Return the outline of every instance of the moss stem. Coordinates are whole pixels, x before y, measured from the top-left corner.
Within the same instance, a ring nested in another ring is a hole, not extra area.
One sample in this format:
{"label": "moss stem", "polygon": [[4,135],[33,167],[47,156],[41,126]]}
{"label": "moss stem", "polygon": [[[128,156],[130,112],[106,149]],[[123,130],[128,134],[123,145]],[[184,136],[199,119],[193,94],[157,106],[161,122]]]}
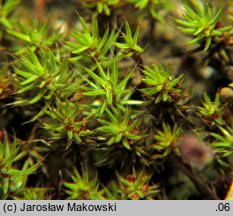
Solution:
{"label": "moss stem", "polygon": [[214,200],[220,200],[220,198],[204,183],[202,181],[199,177],[192,172],[191,167],[186,164],[182,161],[180,157],[179,157],[173,153],[170,158],[173,164],[189,177],[195,185],[203,194],[204,195],[209,199]]}

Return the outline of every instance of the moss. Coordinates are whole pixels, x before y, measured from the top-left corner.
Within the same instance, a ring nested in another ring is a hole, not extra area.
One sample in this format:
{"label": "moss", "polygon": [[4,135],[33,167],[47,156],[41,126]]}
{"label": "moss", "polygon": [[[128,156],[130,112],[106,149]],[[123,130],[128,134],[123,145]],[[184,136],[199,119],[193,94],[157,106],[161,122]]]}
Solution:
{"label": "moss", "polygon": [[[1,42],[0,69],[0,102],[1,106],[0,151],[0,199],[202,199],[222,199],[226,196],[232,177],[233,143],[232,86],[233,81],[227,70],[233,66],[232,58],[233,54],[231,15],[224,16],[225,10],[232,11],[230,1],[214,6],[205,1],[188,1],[183,6],[177,0],[163,1],[132,0],[124,1],[78,1],[52,1],[48,4],[38,0],[33,4],[23,0],[6,0],[0,4],[0,38]],[[75,8],[77,13],[70,13],[70,8]],[[203,91],[196,91],[197,86],[202,86]],[[224,178],[228,183],[224,185]],[[184,14],[179,14],[180,9]]]}

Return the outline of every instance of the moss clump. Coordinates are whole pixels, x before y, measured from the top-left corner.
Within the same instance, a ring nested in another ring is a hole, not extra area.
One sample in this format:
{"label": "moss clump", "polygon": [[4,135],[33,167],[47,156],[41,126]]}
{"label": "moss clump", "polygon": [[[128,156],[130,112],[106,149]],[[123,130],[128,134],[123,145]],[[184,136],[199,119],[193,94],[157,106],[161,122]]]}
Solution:
{"label": "moss clump", "polygon": [[[212,6],[206,1],[189,1],[182,5],[177,0],[141,1],[68,1],[64,4],[60,1],[51,1],[47,3],[37,0],[35,5],[23,0],[0,1],[0,38],[1,42],[0,67],[0,102],[1,106],[0,141],[0,199],[187,199],[225,199],[232,177],[233,142],[232,77],[227,71],[233,67],[233,46],[231,16],[225,16],[224,10],[232,11],[230,1],[217,6]],[[78,13],[69,13],[73,7]],[[196,86],[201,86],[202,91],[197,91]]]}

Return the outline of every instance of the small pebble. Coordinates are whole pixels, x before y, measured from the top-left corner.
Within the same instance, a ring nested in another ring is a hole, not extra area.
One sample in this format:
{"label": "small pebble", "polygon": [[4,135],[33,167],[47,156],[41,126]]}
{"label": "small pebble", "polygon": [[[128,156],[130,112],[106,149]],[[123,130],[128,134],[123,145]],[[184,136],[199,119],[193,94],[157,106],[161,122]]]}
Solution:
{"label": "small pebble", "polygon": [[220,96],[221,100],[225,101],[223,102],[227,102],[229,103],[233,102],[233,92],[232,88],[228,87],[224,87],[222,88],[221,88],[220,92]]}

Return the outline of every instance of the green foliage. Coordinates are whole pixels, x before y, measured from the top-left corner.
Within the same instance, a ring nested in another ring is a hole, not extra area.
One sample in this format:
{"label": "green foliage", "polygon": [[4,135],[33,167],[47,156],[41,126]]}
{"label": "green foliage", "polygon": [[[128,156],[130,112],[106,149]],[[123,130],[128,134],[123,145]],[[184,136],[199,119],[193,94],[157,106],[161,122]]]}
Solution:
{"label": "green foliage", "polygon": [[106,14],[108,17],[111,13],[111,7],[116,6],[119,2],[119,0],[100,0],[102,1],[96,0],[85,0],[84,3],[87,8],[95,8],[95,10],[96,10],[98,14]]}
{"label": "green foliage", "polygon": [[126,56],[131,56],[135,53],[137,53],[139,54],[143,52],[143,48],[141,48],[138,44],[138,39],[140,31],[138,26],[133,36],[128,22],[126,20],[125,25],[125,33],[121,33],[123,34],[123,38],[125,42],[126,43],[121,43],[117,42],[115,43],[117,48],[121,49],[128,55]]}
{"label": "green foliage", "polygon": [[175,98],[179,96],[181,92],[180,86],[183,80],[183,75],[176,77],[172,74],[172,68],[170,67],[164,69],[160,63],[158,66],[154,65],[153,68],[145,67],[145,70],[142,71],[144,75],[142,79],[142,81],[146,83],[148,87],[141,89],[141,90],[144,95],[154,101],[154,103],[158,103],[162,101],[165,102],[171,102],[173,101],[173,97],[176,97]]}
{"label": "green foliage", "polygon": [[6,28],[8,29],[12,29],[13,27],[13,23],[16,21],[10,17],[12,16],[10,16],[13,10],[19,5],[20,1],[21,0],[10,0],[12,1],[7,1],[3,4],[1,1],[0,8],[0,24]]}
{"label": "green foliage", "polygon": [[51,138],[55,140],[65,138],[67,137],[67,143],[66,148],[68,149],[71,145],[74,139],[77,143],[81,143],[82,139],[82,137],[86,137],[92,134],[92,132],[86,128],[85,121],[86,123],[86,119],[79,108],[78,104],[73,103],[67,100],[63,102],[59,100],[56,102],[58,102],[56,107],[48,107],[50,108],[44,112],[51,118],[51,122],[44,123],[43,126],[44,128],[53,133]]}
{"label": "green foliage", "polygon": [[123,114],[122,111],[112,108],[112,113],[111,111],[107,109],[106,112],[107,118],[106,120],[102,119],[99,119],[99,121],[103,126],[97,128],[97,132],[99,132],[106,140],[107,138],[107,145],[119,144],[125,146],[123,147],[129,150],[130,150],[133,143],[140,139],[140,135],[139,137],[137,130],[138,131],[137,127],[140,121],[139,119],[135,120],[132,119],[132,115],[128,109],[126,109]]}
{"label": "green foliage", "polygon": [[60,38],[61,40],[61,34],[57,33],[59,32],[55,30],[53,30],[53,34],[49,34],[49,22],[45,23],[46,24],[37,23],[32,21],[32,23],[30,27],[29,27],[23,23],[24,24],[18,24],[19,28],[18,30],[7,29],[7,33],[10,35],[16,38],[21,42],[23,42],[23,46],[19,46],[16,48],[17,54],[21,54],[25,52],[27,52],[27,46],[30,46],[30,49],[35,50],[39,48],[47,48],[53,46]]}
{"label": "green foliage", "polygon": [[71,182],[65,182],[64,185],[67,189],[66,192],[68,196],[67,200],[68,199],[76,199],[85,200],[103,200],[104,198],[104,191],[99,189],[99,186],[97,177],[90,180],[87,172],[84,171],[81,176],[80,174],[75,168],[74,171],[74,175],[70,174],[72,180],[72,184]]}
{"label": "green foliage", "polygon": [[229,126],[221,126],[219,125],[218,127],[221,133],[211,133],[212,136],[216,139],[212,144],[214,151],[217,155],[219,157],[226,157],[232,155],[233,151],[233,121],[231,118],[231,125]]}
{"label": "green foliage", "polygon": [[176,144],[181,134],[181,127],[180,127],[176,124],[172,127],[169,125],[163,122],[162,125],[162,129],[161,131],[157,131],[156,135],[153,137],[155,141],[155,142],[152,146],[152,148],[156,150],[159,153],[157,153],[152,157],[155,158],[159,158],[166,157],[171,151],[172,150],[176,150]]}
{"label": "green foliage", "polygon": [[52,52],[48,49],[44,50],[42,48],[39,52],[39,56],[37,56],[33,50],[29,49],[27,54],[20,59],[19,58],[18,66],[14,68],[15,72],[18,76],[20,84],[20,86],[18,89],[17,94],[20,95],[27,92],[34,93],[25,99],[20,98],[12,104],[22,106],[35,104],[39,101],[43,100],[47,102],[46,106],[50,104],[55,97],[61,98],[68,97],[74,93],[77,88],[73,82],[74,81],[73,74],[69,71],[68,73],[68,63],[66,59],[62,62],[58,61]]}
{"label": "green foliage", "polygon": [[101,65],[97,61],[98,74],[91,70],[86,67],[86,71],[92,79],[85,79],[89,86],[85,85],[82,88],[84,91],[83,95],[93,97],[101,97],[101,103],[97,103],[97,107],[95,109],[94,113],[101,116],[106,109],[112,106],[123,110],[125,105],[139,105],[144,103],[142,101],[132,100],[129,99],[132,92],[132,89],[127,88],[127,84],[133,73],[128,73],[123,80],[119,81],[119,74],[117,61],[113,59],[113,66],[106,71],[105,72]]}
{"label": "green foliage", "polygon": [[200,116],[204,123],[205,123],[209,126],[212,127],[216,125],[223,125],[224,123],[223,119],[222,121],[223,112],[223,108],[221,104],[219,95],[217,92],[215,99],[215,100],[213,103],[211,100],[206,93],[207,92],[204,92],[202,106],[204,107],[198,107],[198,115]]}
{"label": "green foliage", "polygon": [[143,199],[148,200],[153,199],[158,195],[159,191],[159,186],[158,184],[154,184],[150,185],[149,182],[151,178],[151,176],[142,171],[141,172],[137,174],[134,169],[134,171],[132,175],[128,175],[126,178],[122,178],[124,177],[118,175],[118,179],[120,184],[120,193],[122,197],[122,199],[129,199],[136,200]]}
{"label": "green foliage", "polygon": [[71,35],[74,39],[74,41],[68,41],[66,42],[67,46],[67,49],[72,52],[75,56],[71,58],[70,57],[70,61],[74,62],[82,60],[89,63],[91,59],[92,63],[96,61],[97,60],[102,62],[103,61],[108,61],[108,60],[107,56],[110,50],[113,46],[118,35],[119,34],[112,31],[110,33],[109,29],[107,29],[102,37],[101,38],[98,34],[99,30],[98,29],[98,25],[97,21],[95,17],[92,18],[91,31],[91,33],[85,21],[82,17],[79,17],[79,18],[82,28],[81,30],[75,28],[71,34]]}
{"label": "green foliage", "polygon": [[172,3],[171,1],[161,0],[128,0],[129,2],[134,4],[135,7],[141,10],[143,10],[144,13],[148,13],[148,10],[153,19],[161,21],[164,21],[164,15],[161,13],[164,11],[169,11],[172,7]]}
{"label": "green foliage", "polygon": [[19,152],[19,149],[15,138],[12,143],[10,141],[6,134],[5,133],[5,137],[0,143],[0,169],[1,167],[0,176],[0,191],[1,199],[13,198],[10,196],[14,196],[14,194],[19,194],[26,190],[26,186],[27,180],[29,175],[34,173],[39,167],[40,166],[40,162],[36,163],[35,165],[31,166],[26,162],[24,164],[20,169],[18,169],[14,167],[14,163]]}
{"label": "green foliage", "polygon": [[[16,162],[23,160],[28,164],[31,166],[32,166],[41,161],[43,161],[44,158],[47,153],[51,148],[51,146],[48,142],[43,139],[36,139],[35,136],[35,132],[36,128],[35,127],[32,131],[31,136],[26,140],[16,139],[18,145],[20,150],[15,159]],[[43,168],[43,163],[42,166]]]}
{"label": "green foliage", "polygon": [[[21,198],[18,200],[50,200],[52,197],[49,195],[47,195],[48,189],[46,188],[27,188],[27,190],[23,192],[22,198]],[[16,198],[17,200],[18,198],[17,196]]]}
{"label": "green foliage", "polygon": [[192,44],[196,44],[198,43],[204,46],[204,51],[207,51],[210,47],[212,43],[216,43],[220,41],[222,36],[227,34],[227,33],[231,28],[232,30],[232,26],[226,26],[218,28],[217,25],[218,22],[221,14],[221,10],[216,8],[211,9],[207,2],[205,2],[191,1],[190,5],[186,4],[183,4],[185,9],[184,14],[184,20],[176,19],[176,22],[180,25],[179,29],[183,32],[193,37],[195,39],[193,39],[188,43]]}
{"label": "green foliage", "polygon": [[[156,0],[133,0],[123,1],[115,0],[87,1],[78,5],[77,12],[83,15],[76,17],[72,14],[67,14],[66,5],[73,1],[67,1],[63,10],[54,12],[54,4],[59,7],[61,0],[49,5],[50,21],[36,21],[31,12],[40,10],[46,15],[48,7],[39,8],[37,4],[29,4],[23,0],[19,11],[19,0],[7,0],[0,4],[1,43],[0,54],[0,109],[1,113],[0,132],[0,199],[7,199],[134,199],[165,199],[173,198],[171,194],[177,191],[185,193],[191,180],[196,187],[194,193],[190,192],[188,198],[195,196],[202,199],[216,198],[217,189],[207,187],[214,184],[211,176],[217,181],[232,171],[233,134],[232,111],[232,88],[223,86],[216,86],[216,83],[232,86],[231,68],[232,64],[232,26],[226,26],[228,22],[224,22],[223,11],[200,1],[192,1],[184,6],[184,19],[176,21],[182,31],[193,37],[191,44],[199,43],[200,47],[183,54],[186,47],[175,38],[180,38],[180,33],[167,23],[166,33],[158,21],[165,21],[165,16],[174,1]],[[214,72],[206,79],[202,81],[202,68],[204,64],[212,67]],[[213,82],[214,86],[205,85],[207,93],[196,91],[199,85]],[[60,34],[56,26],[61,22],[67,27],[64,34]],[[201,49],[210,51],[199,56],[189,56]],[[151,32],[150,38],[140,34],[139,28],[143,32]],[[174,67],[163,67],[168,58]],[[179,189],[180,179],[184,181],[184,189]],[[194,85],[193,100],[191,101],[192,92],[190,82]],[[153,25],[159,24],[154,36]],[[146,63],[161,62],[150,67]],[[201,179],[195,170],[202,170]],[[33,19],[27,19],[29,9]],[[5,128],[9,132],[9,138],[3,132]],[[221,162],[216,167],[214,162]],[[148,49],[141,48],[148,45]]]}

